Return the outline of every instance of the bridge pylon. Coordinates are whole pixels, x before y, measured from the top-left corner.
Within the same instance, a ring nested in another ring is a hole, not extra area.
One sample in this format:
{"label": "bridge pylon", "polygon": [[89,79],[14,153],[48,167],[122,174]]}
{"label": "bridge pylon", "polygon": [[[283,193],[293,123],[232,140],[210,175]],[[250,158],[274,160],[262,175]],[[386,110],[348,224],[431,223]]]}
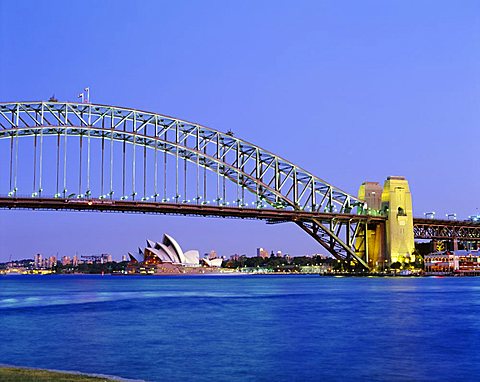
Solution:
{"label": "bridge pylon", "polygon": [[[368,223],[365,228],[364,236],[364,240],[357,239],[357,247],[359,252],[364,254],[370,270],[375,270],[379,271],[384,269],[388,262],[386,250],[386,242],[385,224],[378,222]],[[364,182],[360,187],[358,193],[358,197],[366,202],[367,210],[368,214],[378,214],[381,209],[383,187],[377,182]]]}
{"label": "bridge pylon", "polygon": [[415,262],[414,252],[415,251],[413,221],[412,200],[408,182],[404,177],[398,176],[389,176],[384,183],[383,190],[379,183],[373,182],[365,182],[360,186],[358,194],[359,198],[366,201],[368,214],[381,214],[387,218],[385,226],[378,224],[374,224],[368,225],[366,239],[363,243],[359,244],[362,250],[366,251],[368,262],[370,269],[374,269],[379,270],[395,262]]}
{"label": "bridge pylon", "polygon": [[382,194],[382,210],[387,217],[386,230],[386,241],[387,255],[391,263],[398,262],[415,262],[414,254],[415,246],[414,242],[413,221],[412,200],[408,182],[403,176],[389,176],[385,182]]}

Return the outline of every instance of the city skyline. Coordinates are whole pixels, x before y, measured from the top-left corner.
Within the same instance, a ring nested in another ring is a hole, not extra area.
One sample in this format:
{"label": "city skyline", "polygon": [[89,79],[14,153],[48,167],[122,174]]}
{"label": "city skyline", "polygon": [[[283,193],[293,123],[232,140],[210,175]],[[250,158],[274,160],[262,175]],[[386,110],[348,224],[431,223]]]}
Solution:
{"label": "city skyline", "polygon": [[[0,263],[6,261],[14,261],[34,259],[39,255],[45,259],[53,257],[60,262],[64,258],[71,260],[74,258],[81,260],[92,257],[103,257],[108,256],[115,261],[125,261],[128,257],[128,253],[134,253],[146,244],[148,245],[151,240],[147,239],[135,248],[131,248],[124,252],[120,253],[112,253],[99,251],[95,252],[82,252],[73,249],[65,252],[42,252],[34,251],[30,254],[8,253],[10,254],[0,253]],[[286,252],[279,247],[266,248],[257,246],[245,252],[237,251],[233,249],[227,253],[217,253],[217,249],[213,248],[202,250],[198,250],[200,257],[211,257],[213,253],[216,256],[227,259],[233,257],[245,256],[248,257],[270,257],[272,253],[276,256],[303,256],[310,257],[320,255],[330,257],[331,255],[325,251],[320,251],[312,253],[299,253],[293,254]]]}
{"label": "city skyline", "polygon": [[[406,4],[387,4],[373,1],[377,11],[374,19],[362,5],[352,2],[347,9],[330,2],[279,3],[273,8],[267,4],[246,3],[231,5],[212,2],[177,5],[161,2],[142,7],[124,2],[104,2],[87,7],[82,3],[48,7],[26,1],[1,5],[0,42],[2,50],[11,53],[0,57],[0,101],[29,100],[46,100],[53,94],[60,100],[76,101],[78,93],[89,85],[92,102],[138,108],[194,121],[221,131],[233,130],[235,134],[293,162],[346,191],[355,195],[363,180],[383,182],[388,175],[403,175],[409,180],[412,193],[414,215],[419,216],[428,211],[437,211],[437,217],[454,212],[462,219],[479,212],[480,205],[471,191],[480,187],[480,179],[471,176],[476,158],[479,112],[477,105],[480,93],[478,66],[478,3],[466,1],[460,6],[446,2]],[[260,221],[226,220],[169,216],[143,216],[116,214],[14,211],[0,211],[1,241],[0,261],[7,259],[14,249],[24,252],[67,253],[73,236],[79,252],[122,254],[166,229],[188,247],[197,247],[206,252],[215,247],[219,253],[246,252],[260,245],[299,254],[322,252],[322,248],[293,224],[269,226]],[[17,41],[34,40],[37,35],[54,36],[58,41],[54,46],[33,43],[27,53]],[[124,61],[119,54],[130,42],[141,52],[150,52],[146,60],[140,55]],[[82,56],[75,41],[89,40],[88,54]],[[154,14],[168,14],[160,31],[156,28]],[[174,28],[176,19],[184,20],[180,28]],[[200,16],[212,22],[202,22]]]}

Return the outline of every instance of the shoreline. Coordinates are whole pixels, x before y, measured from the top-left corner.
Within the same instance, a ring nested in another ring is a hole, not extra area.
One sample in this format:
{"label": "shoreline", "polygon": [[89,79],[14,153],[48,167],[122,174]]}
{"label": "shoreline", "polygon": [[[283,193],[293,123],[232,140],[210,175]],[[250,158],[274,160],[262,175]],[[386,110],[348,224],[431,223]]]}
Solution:
{"label": "shoreline", "polygon": [[63,277],[81,276],[86,277],[109,277],[113,276],[118,277],[134,277],[136,278],[149,277],[219,277],[217,276],[226,277],[259,276],[306,276],[329,277],[337,278],[342,277],[375,278],[429,278],[433,277],[440,278],[465,277],[480,277],[480,274],[464,273],[455,273],[403,274],[359,273],[307,273],[281,272],[240,272],[223,272],[193,273],[169,273],[147,274],[131,274],[109,273],[102,274],[98,273],[66,273],[34,274],[26,273],[22,274],[18,273],[0,273],[0,277],[22,276]]}
{"label": "shoreline", "polygon": [[[87,373],[78,371],[41,368],[22,366],[13,365],[0,363],[0,376],[2,375],[2,371],[8,371],[19,372],[19,374],[23,372],[44,372],[47,374],[56,374],[57,377],[62,375],[67,376],[72,376],[82,378],[90,378],[93,380],[97,379],[97,380],[121,382],[145,382],[145,380],[137,379],[131,379],[125,378],[118,376],[106,374],[94,373]],[[40,378],[39,381],[43,381]],[[20,379],[21,375],[19,375]]]}

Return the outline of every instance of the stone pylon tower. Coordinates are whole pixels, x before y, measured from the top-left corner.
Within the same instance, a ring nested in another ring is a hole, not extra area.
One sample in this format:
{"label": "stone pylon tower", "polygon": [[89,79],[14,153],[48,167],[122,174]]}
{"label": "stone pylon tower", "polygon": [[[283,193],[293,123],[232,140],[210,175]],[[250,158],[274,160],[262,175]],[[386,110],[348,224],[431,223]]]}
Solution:
{"label": "stone pylon tower", "polygon": [[413,253],[415,248],[414,241],[413,224],[412,201],[408,183],[404,177],[396,176],[389,176],[382,187],[378,182],[363,182],[359,189],[358,197],[367,203],[367,214],[384,214],[387,218],[385,226],[381,224],[368,224],[364,240],[357,240],[357,249],[360,254],[365,254],[370,269],[379,271],[394,262],[411,262],[415,261]]}
{"label": "stone pylon tower", "polygon": [[415,248],[414,241],[413,223],[412,200],[408,182],[404,177],[398,176],[389,176],[384,184],[381,201],[381,209],[387,215],[386,230],[386,255],[391,264],[398,261],[403,262],[411,262],[415,261],[413,252]]}
{"label": "stone pylon tower", "polygon": [[[360,254],[366,254],[365,258],[371,270],[375,270],[379,271],[384,269],[386,265],[386,259],[385,226],[378,224],[368,224],[367,226],[366,235],[364,240],[357,240],[357,247]],[[363,182],[358,191],[358,197],[366,202],[367,206],[366,207],[369,214],[378,214],[381,209],[382,197],[383,190],[381,185],[377,182]]]}

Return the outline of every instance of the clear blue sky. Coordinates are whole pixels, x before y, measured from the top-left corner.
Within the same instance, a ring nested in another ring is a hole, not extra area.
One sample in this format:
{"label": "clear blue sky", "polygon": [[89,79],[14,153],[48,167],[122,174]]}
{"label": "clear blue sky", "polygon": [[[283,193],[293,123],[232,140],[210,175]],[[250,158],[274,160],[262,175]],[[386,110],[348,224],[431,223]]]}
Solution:
{"label": "clear blue sky", "polygon": [[[416,216],[435,209],[438,217],[452,211],[463,217],[479,212],[480,76],[480,1],[399,1],[135,1],[0,1],[0,101],[46,100],[54,93],[59,100],[73,100],[85,86],[90,86],[92,102],[138,108],[179,117],[224,131],[232,129],[236,135],[284,157],[348,192],[355,193],[363,180],[382,181],[389,175],[405,175],[410,182]],[[65,255],[108,252],[118,256],[143,244],[146,238],[160,240],[164,231],[174,235],[185,249],[216,250],[220,254],[253,253],[258,246],[299,255],[322,251],[318,245],[292,224],[268,226],[262,222],[197,218],[15,211],[0,211],[0,259],[30,257],[37,252]]]}

